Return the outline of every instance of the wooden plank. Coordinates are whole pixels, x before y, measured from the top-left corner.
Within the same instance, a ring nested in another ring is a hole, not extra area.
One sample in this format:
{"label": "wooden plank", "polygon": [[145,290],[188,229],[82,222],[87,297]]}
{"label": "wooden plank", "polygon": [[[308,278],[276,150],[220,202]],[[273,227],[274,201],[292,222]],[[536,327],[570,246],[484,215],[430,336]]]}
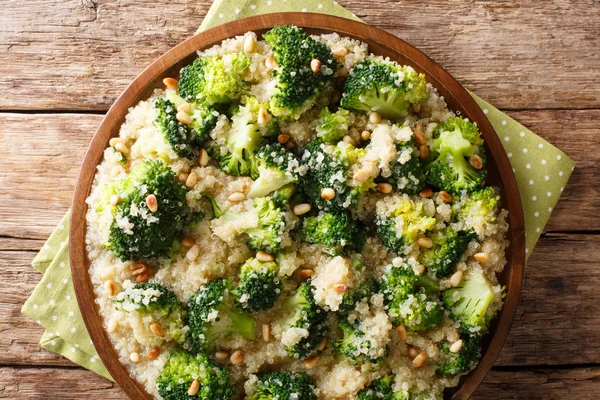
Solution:
{"label": "wooden plank", "polygon": [[[371,24],[384,28],[420,48],[446,68],[466,86],[495,105],[505,109],[576,108],[596,108],[600,102],[600,89],[594,83],[600,79],[600,7],[598,2],[563,1],[541,6],[535,2],[474,2],[431,0],[425,5],[420,1],[379,0],[371,3],[359,0],[345,0],[339,2]],[[210,1],[175,0],[166,2],[160,0],[107,2],[72,0],[4,0],[0,17],[0,45],[3,55],[0,59],[0,85],[5,91],[0,101],[0,109],[106,110],[118,95],[134,77],[160,55],[192,34],[200,23],[210,5]],[[44,23],[31,23],[38,19]]]}

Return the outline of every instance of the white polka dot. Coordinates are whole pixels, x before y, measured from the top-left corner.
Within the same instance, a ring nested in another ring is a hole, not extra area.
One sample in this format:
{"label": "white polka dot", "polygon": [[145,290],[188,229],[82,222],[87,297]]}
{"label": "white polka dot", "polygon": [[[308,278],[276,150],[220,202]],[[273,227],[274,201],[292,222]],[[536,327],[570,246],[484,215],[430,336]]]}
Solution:
{"label": "white polka dot", "polygon": [[533,185],[534,183],[533,179],[532,181],[531,179],[529,182],[530,185]]}
{"label": "white polka dot", "polygon": [[535,201],[537,200],[537,196],[532,196],[532,200]]}
{"label": "white polka dot", "polygon": [[239,14],[240,13],[240,9],[238,8],[237,8],[234,10],[235,14]]}
{"label": "white polka dot", "polygon": [[502,125],[506,125],[506,120],[502,120],[501,123]]}
{"label": "white polka dot", "polygon": [[39,326],[41,323],[41,321],[40,320],[36,320],[36,322]]}
{"label": "white polka dot", "polygon": [[563,171],[559,171],[558,175],[561,176],[563,176]]}
{"label": "white polka dot", "polygon": [[531,168],[531,165],[530,164],[526,164],[526,168],[529,169]]}
{"label": "white polka dot", "polygon": [[56,340],[51,340],[50,344],[51,343],[54,347],[56,344]]}
{"label": "white polka dot", "polygon": [[508,136],[505,136],[504,139],[507,143],[510,139]]}
{"label": "white polka dot", "polygon": [[560,190],[560,192],[563,192],[564,188],[565,187],[561,187]]}
{"label": "white polka dot", "polygon": [[522,137],[526,136],[525,135],[525,134],[522,130],[520,133],[521,138]]}
{"label": "white polka dot", "polygon": [[53,317],[52,315],[52,320],[55,321],[57,320],[57,316],[55,314]]}
{"label": "white polka dot", "polygon": [[527,247],[525,250],[526,255],[528,253],[529,251],[529,250]]}
{"label": "white polka dot", "polygon": [[300,11],[305,12],[307,12],[307,10],[308,9],[304,8]]}
{"label": "white polka dot", "polygon": [[56,302],[55,301],[54,299],[51,299],[49,302],[50,305],[53,306],[54,306]]}
{"label": "white polka dot", "polygon": [[50,246],[46,244],[43,246],[43,249],[48,250],[50,249]]}
{"label": "white polka dot", "polygon": [[68,315],[69,317],[73,317],[74,316],[74,312],[73,311],[69,311]]}
{"label": "white polka dot", "polygon": [[79,344],[74,344],[75,349],[76,348],[79,348]]}
{"label": "white polka dot", "polygon": [[219,16],[219,18],[222,18],[220,19],[224,18],[224,14],[222,13],[220,13]]}
{"label": "white polka dot", "polygon": [[552,193],[551,192],[547,192],[547,196],[550,197],[551,197]]}
{"label": "white polka dot", "polygon": [[76,332],[76,328],[72,327],[74,328],[71,328],[71,332],[74,333]]}
{"label": "white polka dot", "polygon": [[544,178],[547,182],[549,180],[549,176],[545,176]]}
{"label": "white polka dot", "polygon": [[48,289],[51,289],[52,288],[52,284],[50,283],[48,283],[47,286]]}
{"label": "white polka dot", "polygon": [[66,278],[64,279],[63,280],[63,284],[67,284],[68,283],[68,279]]}
{"label": "white polka dot", "polygon": [[536,211],[534,214],[535,217],[538,217],[539,216],[539,212]]}
{"label": "white polka dot", "polygon": [[488,114],[488,110],[487,109],[483,109],[484,114]]}
{"label": "white polka dot", "polygon": [[61,247],[67,242],[65,241],[61,241],[60,244]]}
{"label": "white polka dot", "polygon": [[94,356],[90,358],[90,362],[95,363],[96,361],[96,357]]}
{"label": "white polka dot", "polygon": [[544,159],[542,159],[541,162],[541,164],[545,165],[546,164],[546,160]]}
{"label": "white polka dot", "polygon": [[56,331],[55,334],[55,336],[60,337],[60,332]]}
{"label": "white polka dot", "polygon": [[71,347],[71,352],[74,352],[72,353],[76,352],[76,348],[75,347]]}
{"label": "white polka dot", "polygon": [[538,232],[540,232],[540,228],[536,228],[536,232],[540,233]]}
{"label": "white polka dot", "polygon": [[557,155],[557,160],[561,160],[561,155]]}
{"label": "white polka dot", "polygon": [[71,298],[71,296],[69,295],[67,295],[65,296],[66,300],[70,300]]}
{"label": "white polka dot", "polygon": [[65,225],[61,224],[58,226],[59,230],[64,230],[64,226]]}
{"label": "white polka dot", "polygon": [[541,148],[539,149],[543,148],[543,144],[541,142],[539,145],[538,143],[538,148]]}
{"label": "white polka dot", "polygon": [[272,1],[268,1],[267,4],[269,6],[273,5],[272,4]]}
{"label": "white polka dot", "polygon": [[574,166],[572,166],[571,169],[572,172],[574,170]]}
{"label": "white polka dot", "polygon": [[510,152],[506,155],[510,158],[512,157],[512,153]]}
{"label": "white polka dot", "polygon": [[33,309],[38,309],[39,305],[38,304],[34,304],[33,307]]}
{"label": "white polka dot", "polygon": [[513,173],[517,172],[516,171],[515,168],[512,168]]}
{"label": "white polka dot", "polygon": [[552,207],[550,207],[549,209],[548,207],[548,212],[552,212]]}
{"label": "white polka dot", "polygon": [[320,9],[324,8],[323,7],[323,5],[322,4],[318,4],[317,8]]}
{"label": "white polka dot", "polygon": [[256,5],[253,4],[249,7],[253,10],[255,10],[256,9]]}
{"label": "white polka dot", "polygon": [[58,265],[61,267],[65,267],[65,263],[63,262],[62,262]]}
{"label": "white polka dot", "polygon": [[527,148],[523,148],[523,153],[527,153],[528,151],[528,149]]}

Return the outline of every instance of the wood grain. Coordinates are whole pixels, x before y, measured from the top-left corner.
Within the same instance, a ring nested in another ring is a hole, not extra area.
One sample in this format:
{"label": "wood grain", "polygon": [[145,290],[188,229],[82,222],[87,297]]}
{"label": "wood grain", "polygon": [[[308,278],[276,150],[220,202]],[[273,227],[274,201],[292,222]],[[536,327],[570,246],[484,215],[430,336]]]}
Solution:
{"label": "wood grain", "polygon": [[[537,2],[445,1],[393,0],[340,0],[340,3],[374,26],[382,27],[426,52],[475,93],[503,109],[556,108],[598,108],[600,101],[600,89],[596,83],[600,80],[600,6],[598,1],[560,0],[541,4]],[[3,0],[0,16],[0,72],[0,86],[6,91],[0,100],[0,109],[18,110],[106,110],[137,74],[167,50],[193,34],[211,3],[207,1],[172,0],[125,1],[58,0]]]}

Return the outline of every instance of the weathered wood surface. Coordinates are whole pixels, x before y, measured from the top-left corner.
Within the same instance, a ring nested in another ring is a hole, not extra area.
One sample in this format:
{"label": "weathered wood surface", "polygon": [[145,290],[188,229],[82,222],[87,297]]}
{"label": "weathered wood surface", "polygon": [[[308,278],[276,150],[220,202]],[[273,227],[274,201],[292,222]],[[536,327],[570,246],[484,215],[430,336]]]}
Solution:
{"label": "weathered wood surface", "polygon": [[[600,6],[597,0],[538,2],[454,1],[384,0],[373,1],[345,0],[339,2],[370,24],[384,28],[420,48],[446,68],[466,86],[499,107],[506,109],[577,108],[598,108],[600,101],[600,89],[597,84],[600,78]],[[0,16],[0,86],[5,91],[0,101],[0,109],[25,109],[106,110],[118,95],[138,73],[159,55],[194,33],[209,6],[210,1],[171,0],[127,1],[61,0],[3,0]]]}

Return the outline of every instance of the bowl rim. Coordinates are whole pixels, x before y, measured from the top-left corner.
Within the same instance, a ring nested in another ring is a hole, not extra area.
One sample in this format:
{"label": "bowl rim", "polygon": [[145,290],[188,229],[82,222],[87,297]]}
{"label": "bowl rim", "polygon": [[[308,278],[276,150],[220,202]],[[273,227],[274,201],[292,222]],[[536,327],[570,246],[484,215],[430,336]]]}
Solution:
{"label": "bowl rim", "polygon": [[85,245],[87,204],[86,199],[90,193],[97,167],[110,138],[116,134],[129,108],[148,96],[165,73],[195,54],[197,50],[205,49],[226,39],[252,31],[264,31],[276,25],[293,24],[308,30],[336,32],[342,36],[348,36],[384,47],[407,59],[410,64],[437,82],[434,86],[442,92],[447,92],[471,120],[477,122],[497,167],[503,187],[503,204],[509,211],[509,230],[510,242],[505,270],[509,275],[505,284],[508,288],[503,307],[495,321],[495,330],[490,329],[488,346],[477,367],[462,378],[459,386],[446,390],[444,397],[465,400],[475,391],[490,370],[506,340],[519,303],[524,276],[525,254],[525,234],[523,212],[517,183],[507,156],[497,135],[484,113],[467,91],[443,68],[422,52],[403,40],[378,28],[357,21],[324,14],[289,12],[258,15],[226,23],[190,37],[161,56],[137,76],[110,108],[93,137],[84,158],[78,178],[72,206],[69,240],[71,269],[78,304],[87,329],[100,358],[113,378],[131,399],[153,399],[141,384],[131,377],[127,369],[119,360],[119,356],[103,326],[102,319],[95,301],[94,288],[88,271],[90,264]]}

